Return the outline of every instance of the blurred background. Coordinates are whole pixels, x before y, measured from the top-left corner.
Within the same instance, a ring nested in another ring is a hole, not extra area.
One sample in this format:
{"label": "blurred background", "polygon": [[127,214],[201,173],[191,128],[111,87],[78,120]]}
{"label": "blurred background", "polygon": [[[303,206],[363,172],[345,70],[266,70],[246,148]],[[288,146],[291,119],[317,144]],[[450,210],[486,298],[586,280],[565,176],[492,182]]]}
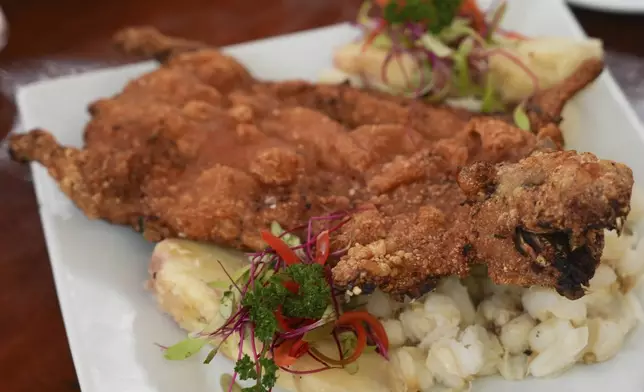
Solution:
{"label": "blurred background", "polygon": [[[263,0],[259,1],[205,0],[0,0],[9,28],[7,45],[0,53],[0,140],[20,124],[13,102],[15,87],[34,81],[137,60],[117,53],[112,47],[110,38],[117,29],[133,25],[153,25],[165,33],[198,40],[217,45],[224,45],[346,21],[353,20],[362,0]],[[0,368],[3,374],[0,390],[10,392],[71,392],[79,390],[57,302],[28,168],[10,162],[6,149],[0,144],[0,338]],[[573,8],[574,13],[588,34],[602,39],[606,48],[608,65],[639,115],[644,119],[644,15],[609,13]]]}

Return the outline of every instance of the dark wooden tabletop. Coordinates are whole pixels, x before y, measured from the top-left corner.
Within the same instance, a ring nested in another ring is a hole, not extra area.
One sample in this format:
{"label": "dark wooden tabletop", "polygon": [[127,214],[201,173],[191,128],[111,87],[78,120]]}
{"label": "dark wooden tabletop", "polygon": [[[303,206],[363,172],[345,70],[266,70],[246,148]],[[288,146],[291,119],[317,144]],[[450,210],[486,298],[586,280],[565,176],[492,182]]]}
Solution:
{"label": "dark wooden tabletop", "polygon": [[[125,26],[147,24],[154,25],[166,33],[223,45],[350,20],[354,16],[361,0],[264,0],[256,2],[227,0],[0,0],[10,26],[8,46],[0,53],[0,141],[19,123],[12,101],[16,86],[33,81],[134,60],[117,54],[110,45],[110,36],[117,29]],[[28,168],[10,162],[5,146],[0,145],[0,372],[2,376],[0,390],[10,392],[70,392],[79,390],[58,304]],[[608,65],[641,117],[644,118],[644,34],[644,16],[610,15],[574,9],[575,13],[589,34],[603,39],[608,53]]]}

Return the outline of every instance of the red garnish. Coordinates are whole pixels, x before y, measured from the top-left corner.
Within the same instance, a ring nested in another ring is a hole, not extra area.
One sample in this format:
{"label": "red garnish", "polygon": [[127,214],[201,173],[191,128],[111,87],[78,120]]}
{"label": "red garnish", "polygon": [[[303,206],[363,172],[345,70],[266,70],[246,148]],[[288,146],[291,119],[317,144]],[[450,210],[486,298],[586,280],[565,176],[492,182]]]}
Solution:
{"label": "red garnish", "polygon": [[[376,317],[365,311],[355,311],[353,312],[347,312],[340,316],[336,322],[336,326],[341,327],[349,327],[353,329],[357,340],[354,352],[349,356],[344,358],[338,359],[331,358],[321,352],[314,347],[310,347],[311,354],[318,359],[329,365],[343,366],[351,363],[357,360],[362,354],[367,345],[367,333],[362,323],[367,325],[384,350],[388,350],[389,342],[384,328],[380,322]],[[382,354],[386,356],[386,353],[380,353]]]}
{"label": "red garnish", "polygon": [[282,307],[280,306],[277,311],[276,310],[274,314],[277,322],[280,329],[281,330],[285,332],[291,331],[294,329],[292,328],[291,328],[282,312]]}
{"label": "red garnish", "polygon": [[295,264],[300,263],[300,259],[290,247],[281,239],[275,236],[268,231],[262,229],[261,234],[262,240],[272,248],[277,253],[279,257],[283,259],[286,265],[291,265]]}
{"label": "red garnish", "polygon": [[297,294],[299,290],[299,284],[293,281],[285,281],[281,283],[287,290],[293,294]]}
{"label": "red garnish", "polygon": [[340,360],[329,357],[322,353],[314,347],[310,348],[311,353],[317,358],[330,365],[334,365],[343,366],[356,361],[362,354],[367,344],[367,334],[365,329],[361,323],[356,321],[346,324],[341,324],[344,326],[348,326],[353,328],[357,339],[356,346],[354,352],[349,356]]}
{"label": "red garnish", "polygon": [[322,265],[325,265],[327,261],[329,256],[330,246],[330,242],[329,231],[325,230],[318,235],[316,242],[316,249],[315,262]]}
{"label": "red garnish", "polygon": [[377,337],[385,349],[388,349],[389,343],[385,329],[377,318],[371,314],[365,311],[354,311],[350,312],[346,312],[339,317],[337,321],[337,325],[351,325],[355,323],[363,322],[368,325],[373,334]]}
{"label": "red garnish", "polygon": [[498,33],[503,36],[510,39],[522,40],[526,40],[530,39],[528,37],[517,32],[501,30],[499,28]]}
{"label": "red garnish", "polygon": [[484,35],[487,28],[487,25],[484,14],[477,5],[476,0],[464,0],[462,4],[460,9],[459,14],[470,19],[472,26],[479,34]]}
{"label": "red garnish", "polygon": [[281,367],[287,367],[293,365],[298,359],[309,351],[309,344],[301,339],[295,340],[288,340],[277,346],[274,351],[273,358],[276,364]]}

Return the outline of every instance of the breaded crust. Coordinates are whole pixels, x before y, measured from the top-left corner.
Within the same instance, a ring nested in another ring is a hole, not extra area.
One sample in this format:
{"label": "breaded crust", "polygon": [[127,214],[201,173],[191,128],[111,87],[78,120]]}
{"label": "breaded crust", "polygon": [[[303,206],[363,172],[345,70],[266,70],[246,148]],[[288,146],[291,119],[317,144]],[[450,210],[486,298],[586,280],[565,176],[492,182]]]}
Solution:
{"label": "breaded crust", "polygon": [[62,147],[42,129],[11,137],[10,146],[16,159],[43,163],[63,190],[88,216],[131,226],[152,241],[176,237],[216,243],[242,249],[262,249],[259,231],[275,220],[285,227],[298,227],[313,218],[341,211],[352,219],[332,236],[332,245],[338,249],[350,247],[347,255],[337,261],[333,274],[338,286],[350,288],[359,284],[365,292],[378,286],[394,294],[417,296],[432,288],[437,278],[453,274],[465,276],[471,263],[485,263],[494,281],[524,285],[537,284],[552,286],[572,298],[583,294],[580,288],[591,278],[603,245],[603,228],[616,228],[616,219],[627,215],[633,174],[621,165],[586,154],[555,151],[562,145],[555,117],[569,98],[598,74],[600,68],[588,63],[570,80],[533,98],[530,115],[536,132],[522,131],[502,116],[481,115],[438,105],[432,105],[345,86],[317,85],[300,81],[258,82],[236,59],[202,45],[163,36],[154,31],[131,29],[117,36],[123,48],[148,55],[166,53],[163,67],[130,82],[118,96],[97,101],[90,106],[91,121],[86,125],[84,149]]}

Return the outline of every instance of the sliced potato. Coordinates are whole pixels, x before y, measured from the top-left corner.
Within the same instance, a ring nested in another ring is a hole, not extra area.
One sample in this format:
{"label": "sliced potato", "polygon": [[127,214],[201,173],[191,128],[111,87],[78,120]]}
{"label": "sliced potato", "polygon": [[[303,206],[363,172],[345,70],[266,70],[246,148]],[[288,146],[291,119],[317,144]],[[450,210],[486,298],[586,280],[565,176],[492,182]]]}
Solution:
{"label": "sliced potato", "polygon": [[[603,49],[601,40],[591,39],[584,41],[552,37],[510,42],[504,46],[503,51],[508,53],[517,59],[536,76],[541,89],[550,88],[567,78],[583,63],[587,60],[595,58],[603,58]],[[534,90],[533,82],[527,73],[513,60],[503,54],[495,54],[490,57],[490,71],[502,99],[507,102],[518,102],[532,95]]]}
{"label": "sliced potato", "polygon": [[243,253],[225,249],[216,246],[198,243],[186,240],[173,239],[160,242],[154,250],[149,267],[150,279],[147,285],[154,293],[160,307],[167,313],[172,316],[181,327],[190,332],[202,331],[210,326],[216,328],[222,325],[225,320],[220,311],[220,304],[225,288],[215,289],[208,286],[208,282],[219,281],[228,282],[228,278],[222,266],[231,274],[243,266],[246,259]]}
{"label": "sliced potato", "polygon": [[393,57],[389,62],[387,66],[385,79],[383,79],[383,67],[388,55],[388,51],[372,46],[363,49],[362,43],[352,43],[344,46],[337,50],[334,54],[334,65],[340,70],[350,75],[358,76],[362,75],[371,85],[379,86],[384,84],[386,79],[388,88],[394,91],[402,91],[413,90],[419,87],[421,80],[421,70],[417,61],[409,54],[403,53]]}

